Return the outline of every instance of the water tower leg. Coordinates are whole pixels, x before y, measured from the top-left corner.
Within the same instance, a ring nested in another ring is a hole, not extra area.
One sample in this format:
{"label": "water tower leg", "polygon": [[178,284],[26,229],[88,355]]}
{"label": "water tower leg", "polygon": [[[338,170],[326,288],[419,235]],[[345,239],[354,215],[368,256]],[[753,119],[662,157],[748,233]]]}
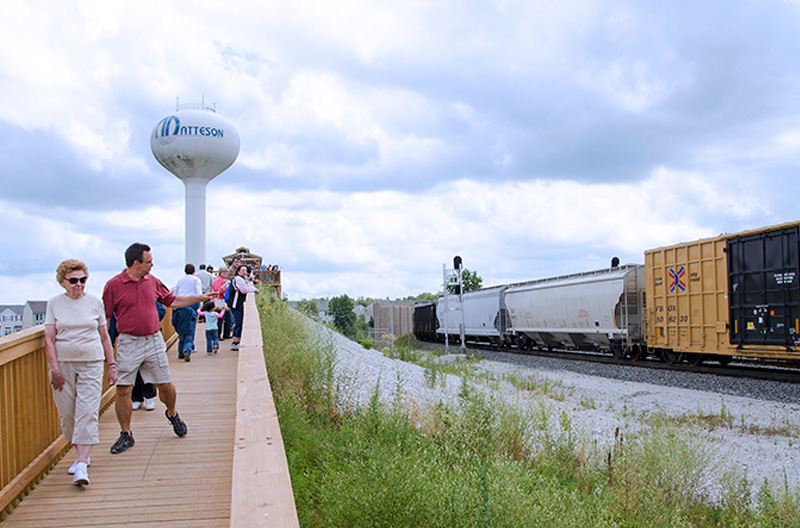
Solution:
{"label": "water tower leg", "polygon": [[206,224],[206,194],[207,180],[188,179],[184,180],[185,188],[185,251],[186,263],[194,264],[196,268],[201,264],[205,264]]}

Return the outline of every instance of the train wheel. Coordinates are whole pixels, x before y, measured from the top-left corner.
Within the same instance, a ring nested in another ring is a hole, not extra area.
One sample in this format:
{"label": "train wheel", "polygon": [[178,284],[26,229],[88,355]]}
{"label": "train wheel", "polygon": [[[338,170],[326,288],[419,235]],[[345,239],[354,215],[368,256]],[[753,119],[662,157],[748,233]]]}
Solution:
{"label": "train wheel", "polygon": [[625,349],[622,345],[618,344],[611,344],[611,350],[613,355],[617,360],[621,360],[625,359],[627,354]]}
{"label": "train wheel", "polygon": [[705,358],[703,354],[687,354],[686,357],[687,362],[690,366],[695,367],[700,366],[704,362]]}
{"label": "train wheel", "polygon": [[638,361],[644,358],[645,354],[642,346],[637,344],[631,348],[630,355],[630,359],[633,361]]}
{"label": "train wheel", "polygon": [[662,360],[669,365],[673,365],[680,362],[682,359],[682,354],[676,353],[670,349],[664,349],[661,353]]}

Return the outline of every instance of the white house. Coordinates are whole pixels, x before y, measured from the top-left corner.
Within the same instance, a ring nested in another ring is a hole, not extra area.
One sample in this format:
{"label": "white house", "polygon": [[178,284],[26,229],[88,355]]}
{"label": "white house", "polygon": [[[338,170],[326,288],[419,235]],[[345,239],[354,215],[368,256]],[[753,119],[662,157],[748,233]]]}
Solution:
{"label": "white house", "polygon": [[44,324],[47,301],[27,301],[23,308],[22,321],[22,327],[23,329],[38,325]]}
{"label": "white house", "polygon": [[23,305],[0,305],[0,336],[5,336],[22,329]]}
{"label": "white house", "polygon": [[331,324],[333,321],[333,317],[328,314],[328,309],[329,301],[325,300],[319,300],[315,302],[318,314],[318,320],[324,324]]}

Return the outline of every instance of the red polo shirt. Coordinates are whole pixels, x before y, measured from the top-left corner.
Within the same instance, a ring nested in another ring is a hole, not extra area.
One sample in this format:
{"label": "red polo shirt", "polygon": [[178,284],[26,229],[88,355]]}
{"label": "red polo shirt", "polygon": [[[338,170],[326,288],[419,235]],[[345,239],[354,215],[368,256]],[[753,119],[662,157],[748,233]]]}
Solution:
{"label": "red polo shirt", "polygon": [[103,299],[107,319],[110,319],[112,312],[116,317],[117,331],[137,336],[144,336],[151,335],[161,330],[161,325],[157,315],[156,301],[161,302],[166,308],[174,302],[175,297],[159,279],[149,274],[137,281],[133,279],[124,271],[106,282],[103,294]]}

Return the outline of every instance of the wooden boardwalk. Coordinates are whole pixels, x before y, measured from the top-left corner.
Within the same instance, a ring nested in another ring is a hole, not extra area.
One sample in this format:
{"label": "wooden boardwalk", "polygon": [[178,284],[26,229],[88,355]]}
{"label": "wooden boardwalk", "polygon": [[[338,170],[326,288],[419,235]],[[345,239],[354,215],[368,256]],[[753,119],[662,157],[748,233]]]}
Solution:
{"label": "wooden boardwalk", "polygon": [[230,351],[230,340],[221,342],[220,352],[214,356],[206,356],[204,326],[199,324],[196,335],[196,352],[189,363],[177,359],[176,345],[169,352],[171,374],[178,393],[177,409],[189,428],[187,436],[178,439],[164,415],[165,407],[159,400],[154,411],[136,410],[131,420],[136,445],[118,456],[110,454],[109,449],[119,436],[119,428],[112,405],[100,418],[100,444],[93,448],[89,476],[92,484],[85,488],[73,485],[67,470],[76,457],[72,448],[35,490],[0,524],[1,528],[30,527],[34,528],[103,526],[214,527],[230,526],[233,450],[236,418],[237,374],[237,352]]}

